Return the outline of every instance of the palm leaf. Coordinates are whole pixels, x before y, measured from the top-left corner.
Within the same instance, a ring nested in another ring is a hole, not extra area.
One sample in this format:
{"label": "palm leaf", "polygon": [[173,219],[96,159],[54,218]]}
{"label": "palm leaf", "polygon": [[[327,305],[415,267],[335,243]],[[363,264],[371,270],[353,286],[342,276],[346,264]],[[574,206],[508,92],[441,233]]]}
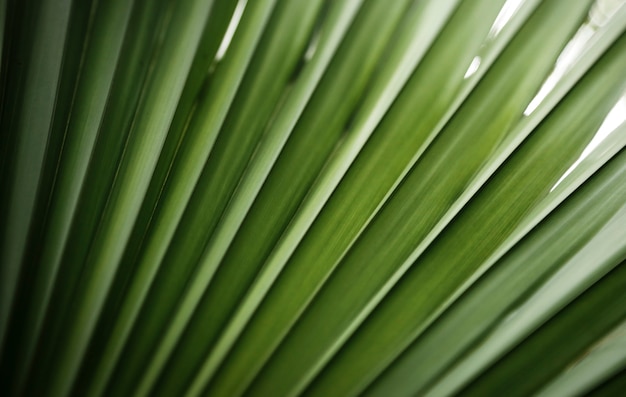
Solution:
{"label": "palm leaf", "polygon": [[2,57],[0,80],[1,117],[0,386],[10,396],[198,396],[287,396],[616,395],[625,378],[626,204],[626,8],[621,0],[394,0],[181,0],[84,1],[10,0],[0,3]]}

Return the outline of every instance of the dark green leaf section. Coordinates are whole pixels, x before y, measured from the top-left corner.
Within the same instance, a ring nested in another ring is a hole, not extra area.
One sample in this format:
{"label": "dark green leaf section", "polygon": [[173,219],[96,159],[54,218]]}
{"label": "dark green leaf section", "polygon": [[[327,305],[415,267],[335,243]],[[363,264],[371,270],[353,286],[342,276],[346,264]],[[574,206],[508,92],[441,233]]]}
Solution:
{"label": "dark green leaf section", "polygon": [[[56,94],[56,103],[49,136],[46,148],[34,217],[45,221],[49,206],[49,197],[54,185],[59,158],[64,142],[66,126],[77,82],[76,77],[82,64],[83,53],[85,48],[84,41],[87,32],[93,21],[92,2],[85,1],[71,10],[63,57],[59,87]],[[38,313],[32,313],[27,309],[32,303],[34,294],[30,286],[38,272],[36,266],[40,254],[43,241],[42,234],[46,222],[32,222],[29,239],[17,293],[16,302],[10,322],[10,331],[16,331],[24,328],[28,317],[32,319]],[[8,338],[20,341],[10,345],[4,353],[6,358],[3,363],[14,360],[17,374],[10,381],[14,390],[23,386],[35,341],[36,329],[32,325],[23,332],[17,332]],[[8,42],[4,52],[10,53],[15,43],[11,42],[11,34],[6,37]],[[8,8],[14,22],[18,15],[17,10]],[[18,65],[23,62],[14,58],[11,65]],[[5,110],[10,98],[5,96]],[[12,31],[8,24],[7,31]],[[13,8],[21,9],[13,4]],[[11,134],[3,134],[8,138]],[[2,159],[9,159],[8,155]],[[0,372],[7,372],[3,368]],[[4,389],[11,387],[7,385]]]}
{"label": "dark green leaf section", "polygon": [[625,370],[611,378],[595,389],[588,393],[588,396],[593,397],[607,397],[619,395],[626,387],[626,370]]}
{"label": "dark green leaf section", "polygon": [[560,373],[554,376],[536,395],[541,396],[583,395],[606,382],[626,367],[626,323],[623,321],[588,348],[583,355],[577,357]]}
{"label": "dark green leaf section", "polygon": [[[38,253],[39,268],[37,268],[30,295],[30,305],[27,309],[29,316],[25,319],[24,350],[22,354],[26,367],[30,364],[38,335],[43,325],[44,315],[57,276],[73,217],[101,122],[109,92],[109,88],[119,57],[126,28],[133,2],[122,0],[94,4],[91,13],[93,27],[88,30],[85,48],[80,61],[80,67],[75,89],[72,97],[66,126],[63,132],[63,143],[48,207],[45,231],[40,235],[44,242]],[[20,382],[25,382],[26,370],[22,369]]]}
{"label": "dark green leaf section", "polygon": [[[73,302],[74,308],[64,316],[65,323],[72,325],[66,328],[60,343],[55,346],[57,352],[55,365],[47,375],[48,382],[42,382],[39,387],[48,384],[47,391],[50,395],[65,395],[71,387],[93,329],[114,275],[135,217],[141,204],[141,198],[147,187],[170,122],[202,29],[208,13],[209,3],[188,1],[179,4],[173,13],[168,28],[170,35],[165,40],[158,57],[168,61],[159,62],[151,72],[150,81],[141,99],[124,151],[104,213],[86,262],[87,271],[80,283],[76,292],[83,299]],[[181,47],[180,42],[186,43]]]}
{"label": "dark green leaf section", "polygon": [[[108,102],[95,146],[99,149],[94,151],[87,173],[68,239],[72,243],[71,248],[64,251],[58,278],[48,306],[48,313],[42,334],[47,336],[39,343],[40,356],[47,365],[52,365],[53,361],[54,348],[65,326],[63,316],[67,311],[79,281],[84,262],[96,232],[107,198],[108,193],[112,186],[117,169],[117,165],[123,151],[150,65],[156,49],[160,46],[164,38],[162,34],[154,34],[150,27],[165,28],[167,21],[165,17],[168,10],[164,3],[142,0],[137,2],[131,14],[126,38],[123,45],[117,70],[110,89]],[[51,368],[39,365],[42,369],[36,379],[43,377]],[[34,387],[41,382],[28,382]],[[121,268],[124,272],[131,269]]]}
{"label": "dark green leaf section", "polygon": [[[0,255],[0,343],[4,346],[5,337],[27,244],[27,238],[33,217],[38,186],[41,179],[47,141],[52,123],[57,88],[61,75],[61,67],[71,2],[67,0],[29,2],[16,12],[23,22],[15,27],[14,45],[18,47],[14,52],[15,80],[8,84],[6,95],[8,106],[3,106],[2,125],[3,134],[12,134],[12,149],[7,151],[7,158],[3,160],[2,199],[0,203],[0,217],[3,227]],[[37,26],[37,30],[32,30],[32,26]]]}
{"label": "dark green leaf section", "polygon": [[[614,326],[626,317],[626,307],[622,304],[626,296],[626,263],[623,262],[586,292],[564,309],[542,328],[533,334],[521,345],[498,362],[459,394],[463,396],[496,394],[505,393],[512,396],[525,396],[535,391],[549,379],[567,366],[571,360],[580,355],[596,340],[600,338]],[[509,383],[502,381],[514,373],[523,373],[526,378],[512,389]],[[563,332],[574,329],[578,332]],[[547,350],[551,351],[549,355],[544,354]],[[536,365],[541,361],[541,367]]]}

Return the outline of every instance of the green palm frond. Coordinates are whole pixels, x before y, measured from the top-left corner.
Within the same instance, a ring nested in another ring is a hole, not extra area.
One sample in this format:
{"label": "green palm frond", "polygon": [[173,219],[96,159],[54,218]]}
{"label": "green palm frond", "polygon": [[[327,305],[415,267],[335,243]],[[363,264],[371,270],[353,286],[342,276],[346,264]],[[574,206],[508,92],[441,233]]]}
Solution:
{"label": "green palm frond", "polygon": [[0,79],[0,394],[10,396],[490,396],[615,396],[626,388],[626,44],[626,5],[620,0],[9,0],[0,2],[2,56]]}

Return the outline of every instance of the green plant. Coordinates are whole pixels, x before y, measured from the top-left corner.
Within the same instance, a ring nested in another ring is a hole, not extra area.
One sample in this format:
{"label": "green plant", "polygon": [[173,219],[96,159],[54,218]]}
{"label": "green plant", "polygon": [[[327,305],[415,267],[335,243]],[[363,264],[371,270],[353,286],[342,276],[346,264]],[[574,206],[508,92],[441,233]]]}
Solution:
{"label": "green plant", "polygon": [[213,396],[490,395],[615,395],[626,382],[626,165],[626,9],[619,0],[178,0],[10,0],[0,3],[2,25],[0,297],[1,389],[8,395],[67,396]]}

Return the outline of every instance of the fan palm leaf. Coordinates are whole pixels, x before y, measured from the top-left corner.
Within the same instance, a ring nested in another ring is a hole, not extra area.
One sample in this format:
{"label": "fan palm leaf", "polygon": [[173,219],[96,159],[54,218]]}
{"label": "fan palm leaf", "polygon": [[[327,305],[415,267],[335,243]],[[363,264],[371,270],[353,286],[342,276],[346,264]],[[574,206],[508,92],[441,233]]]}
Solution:
{"label": "fan palm leaf", "polygon": [[0,87],[2,137],[0,143],[0,388],[11,396],[287,396],[618,395],[626,380],[626,227],[626,8],[621,0],[238,0],[11,0],[0,2],[2,56]]}

